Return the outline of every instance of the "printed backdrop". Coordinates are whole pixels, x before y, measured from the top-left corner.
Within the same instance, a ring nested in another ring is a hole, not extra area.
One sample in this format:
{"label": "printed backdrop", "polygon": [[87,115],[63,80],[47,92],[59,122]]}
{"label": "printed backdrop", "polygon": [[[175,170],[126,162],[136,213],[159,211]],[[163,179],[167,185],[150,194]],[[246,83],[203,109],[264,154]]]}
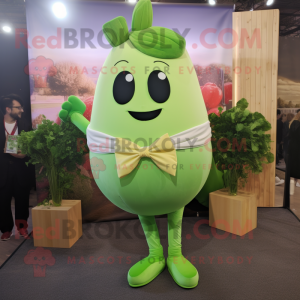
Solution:
{"label": "printed backdrop", "polygon": [[300,43],[300,39],[295,37],[280,37],[279,42],[279,51],[278,74],[278,86],[277,90],[278,94],[278,108],[280,108],[283,113],[291,113],[295,114],[300,107],[300,59],[299,55]]}
{"label": "printed backdrop", "polygon": [[[87,107],[85,117],[90,119],[96,83],[103,64],[111,49],[102,33],[102,27],[104,23],[118,16],[125,17],[130,31],[131,18],[134,6],[130,3],[98,2],[66,2],[67,16],[62,19],[55,18],[51,6],[53,2],[48,1],[26,0],[26,8],[29,54],[28,63],[24,70],[30,76],[32,119],[34,128],[42,121],[42,115],[59,124],[58,113],[62,104],[71,95],[76,95],[84,101]],[[188,51],[193,62],[206,105],[208,113],[218,113],[217,107],[222,106],[226,109],[231,108],[232,86],[231,82],[232,40],[232,6],[216,7],[187,4],[171,4],[153,3],[153,26],[160,26],[172,29],[185,37]],[[98,170],[91,170],[88,154],[84,154],[84,164],[80,167],[82,173],[87,179],[75,178],[70,198],[82,199],[83,221],[97,221],[135,218],[136,216],[125,212],[115,206],[105,198],[93,180],[93,173]],[[48,197],[49,185],[43,169],[39,165],[36,169],[37,183],[38,203]],[[25,45],[26,41],[21,35],[17,43]]]}

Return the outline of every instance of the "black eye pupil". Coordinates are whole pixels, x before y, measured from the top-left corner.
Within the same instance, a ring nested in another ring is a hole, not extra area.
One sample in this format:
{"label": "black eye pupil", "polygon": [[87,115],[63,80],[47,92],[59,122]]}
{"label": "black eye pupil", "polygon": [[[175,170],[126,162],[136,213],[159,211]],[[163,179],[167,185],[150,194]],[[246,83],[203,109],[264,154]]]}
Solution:
{"label": "black eye pupil", "polygon": [[134,94],[135,88],[135,84],[133,75],[129,72],[127,71],[121,71],[116,77],[113,86],[113,94],[115,101],[119,104],[125,104],[129,102],[132,98]]}
{"label": "black eye pupil", "polygon": [[151,72],[148,79],[148,87],[149,93],[151,97],[155,102],[159,103],[163,103],[167,101],[170,95],[170,86],[169,81],[166,75],[166,74],[159,70],[154,70],[156,71]]}

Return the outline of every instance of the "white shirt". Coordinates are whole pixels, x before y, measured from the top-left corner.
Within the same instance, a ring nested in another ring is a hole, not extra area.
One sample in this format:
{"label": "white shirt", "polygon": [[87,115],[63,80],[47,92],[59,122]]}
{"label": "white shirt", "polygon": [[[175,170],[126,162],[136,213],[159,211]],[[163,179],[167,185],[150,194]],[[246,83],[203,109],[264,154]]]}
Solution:
{"label": "white shirt", "polygon": [[[207,145],[211,139],[211,131],[210,122],[208,121],[204,123],[197,126],[176,134],[170,137],[174,145],[175,149],[183,149],[199,147],[203,145]],[[89,124],[87,128],[87,144],[91,152],[98,153],[114,153],[115,151],[116,138],[107,134],[91,129]]]}
{"label": "white shirt", "polygon": [[[7,134],[6,129],[10,135],[15,125],[15,123],[10,124],[10,123],[5,122],[5,128],[6,128],[5,132],[5,136],[7,136]],[[13,135],[18,135],[18,128],[17,127],[15,134]]]}

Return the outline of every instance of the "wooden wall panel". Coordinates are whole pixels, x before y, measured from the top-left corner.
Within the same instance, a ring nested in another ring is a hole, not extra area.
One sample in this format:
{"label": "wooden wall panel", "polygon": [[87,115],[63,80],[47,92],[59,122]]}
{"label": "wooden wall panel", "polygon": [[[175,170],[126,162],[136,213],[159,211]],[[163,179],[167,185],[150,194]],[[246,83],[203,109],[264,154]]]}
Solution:
{"label": "wooden wall panel", "polygon": [[[240,12],[233,13],[233,29],[238,35],[238,42],[233,49],[233,105],[242,98],[246,98],[249,103],[249,110],[253,112],[257,111],[263,114],[273,127],[270,131],[272,141],[271,148],[272,153],[276,156],[276,136],[277,114],[277,86],[278,64],[279,21],[279,10],[264,10],[262,11]],[[275,162],[264,166],[263,172],[259,175],[249,174],[249,179],[245,191],[251,192],[255,193],[256,197],[257,206],[262,207],[273,207],[275,195]],[[251,43],[255,30],[258,35],[252,46]],[[244,40],[244,47],[242,47],[242,37],[247,31],[247,34]]]}

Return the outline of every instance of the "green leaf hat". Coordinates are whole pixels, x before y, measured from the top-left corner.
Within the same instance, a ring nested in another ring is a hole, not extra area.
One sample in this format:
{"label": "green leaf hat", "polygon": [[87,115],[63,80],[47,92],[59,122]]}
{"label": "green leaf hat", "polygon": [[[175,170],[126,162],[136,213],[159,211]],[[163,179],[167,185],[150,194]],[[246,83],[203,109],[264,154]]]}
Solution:
{"label": "green leaf hat", "polygon": [[152,26],[153,16],[152,4],[150,0],[140,0],[135,6],[132,17],[132,31],[128,32],[128,28],[125,17],[120,16],[115,18],[103,25],[103,33],[111,46],[116,47],[124,43],[129,39],[135,48],[144,54],[158,58],[166,58],[171,59],[180,57],[184,53],[186,42],[182,36],[170,29],[157,26]]}

